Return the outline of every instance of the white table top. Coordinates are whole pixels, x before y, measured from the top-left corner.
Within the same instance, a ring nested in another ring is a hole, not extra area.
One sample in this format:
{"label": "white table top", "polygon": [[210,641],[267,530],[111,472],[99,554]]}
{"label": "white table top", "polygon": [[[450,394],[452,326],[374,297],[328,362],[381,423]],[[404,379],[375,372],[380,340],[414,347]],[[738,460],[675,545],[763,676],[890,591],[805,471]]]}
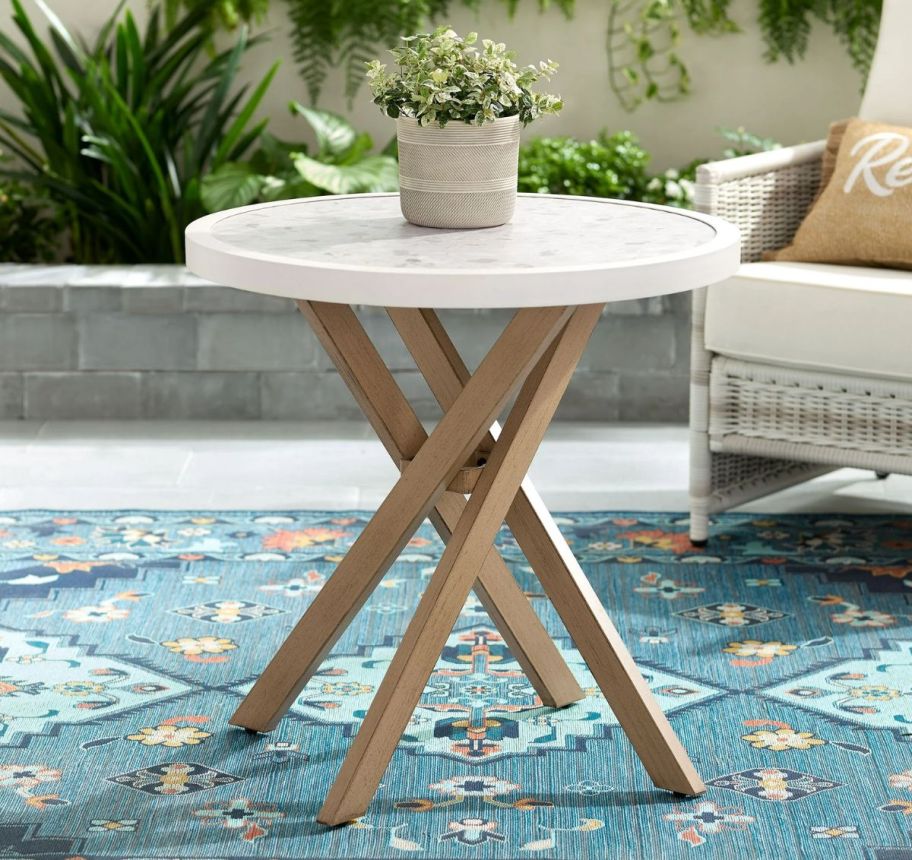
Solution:
{"label": "white table top", "polygon": [[736,227],[718,218],[672,208],[598,198],[520,194],[512,223],[499,227],[474,230],[431,229],[408,224],[400,214],[398,194],[373,194],[320,197],[256,205],[216,213],[195,221],[186,229],[187,265],[193,273],[217,283],[255,292],[306,300],[383,306],[445,308],[536,307],[598,303],[679,292],[718,282],[734,274],[740,263],[740,236]]}

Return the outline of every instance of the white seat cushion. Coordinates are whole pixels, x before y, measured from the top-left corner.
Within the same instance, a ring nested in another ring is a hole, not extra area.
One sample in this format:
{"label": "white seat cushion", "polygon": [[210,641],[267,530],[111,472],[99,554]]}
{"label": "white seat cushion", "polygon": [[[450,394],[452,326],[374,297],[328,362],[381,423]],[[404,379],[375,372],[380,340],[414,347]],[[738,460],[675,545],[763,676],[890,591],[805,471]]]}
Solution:
{"label": "white seat cushion", "polygon": [[705,343],[710,351],[737,358],[764,363],[869,376],[912,380],[912,272],[811,263],[766,262],[744,264],[735,277],[708,289]]}

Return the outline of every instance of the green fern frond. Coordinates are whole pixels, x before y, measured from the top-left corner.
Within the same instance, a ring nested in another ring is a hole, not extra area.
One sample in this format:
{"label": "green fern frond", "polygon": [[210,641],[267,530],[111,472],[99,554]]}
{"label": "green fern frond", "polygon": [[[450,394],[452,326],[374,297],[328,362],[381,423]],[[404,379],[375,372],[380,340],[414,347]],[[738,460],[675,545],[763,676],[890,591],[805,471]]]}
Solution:
{"label": "green fern frond", "polygon": [[805,56],[813,18],[831,27],[846,48],[854,66],[866,77],[876,45],[883,0],[759,0],[759,22],[767,46],[766,57],[770,62],[783,58],[792,63]]}
{"label": "green fern frond", "polygon": [[815,13],[818,0],[759,0],[758,20],[767,48],[764,56],[771,63],[783,58],[792,63],[804,57],[811,29],[811,16]]}
{"label": "green fern frond", "polygon": [[288,13],[292,23],[292,41],[293,55],[298,67],[299,73],[305,84],[310,101],[316,102],[325,80],[332,59],[339,47],[340,35],[337,29],[337,21],[333,3],[312,2],[314,0],[287,0]]}
{"label": "green fern frond", "polygon": [[836,34],[847,50],[854,66],[866,78],[869,71],[877,40],[883,0],[829,0],[825,18],[832,26]]}
{"label": "green fern frond", "polygon": [[375,56],[374,44],[358,42],[348,45],[340,59],[344,72],[344,89],[346,97],[351,101],[359,90],[364,80],[366,66]]}
{"label": "green fern frond", "polygon": [[[363,79],[364,63],[385,48],[394,47],[401,36],[421,31],[432,21],[440,21],[448,14],[452,0],[286,0],[292,27],[293,54],[311,101],[316,102],[331,67],[341,66],[345,80],[345,92],[350,100],[357,92]],[[569,18],[573,13],[576,0],[537,0],[541,11],[554,4]],[[511,16],[518,10],[520,0],[502,0]],[[483,0],[459,0],[465,7],[478,11]],[[265,0],[243,0],[252,4]]]}

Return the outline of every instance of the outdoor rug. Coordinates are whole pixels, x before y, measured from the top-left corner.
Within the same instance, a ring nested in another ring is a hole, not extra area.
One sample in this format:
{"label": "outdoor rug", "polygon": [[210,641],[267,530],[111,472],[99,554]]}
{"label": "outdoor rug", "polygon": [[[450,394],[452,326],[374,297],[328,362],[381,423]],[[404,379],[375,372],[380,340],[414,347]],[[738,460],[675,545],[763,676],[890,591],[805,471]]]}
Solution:
{"label": "outdoor rug", "polygon": [[226,725],[237,703],[366,523],[367,513],[22,512],[0,515],[0,858],[334,858],[572,858],[576,860],[691,857],[912,859],[912,518],[730,515],[717,518],[708,549],[691,548],[682,515],[594,513],[561,515],[559,523],[710,789],[692,801],[654,789],[508,533],[499,544],[588,692],[586,699],[564,710],[544,709],[477,603],[468,602],[367,816],[352,825],[329,830],[313,819],[443,547],[426,524],[274,734],[255,736]]}

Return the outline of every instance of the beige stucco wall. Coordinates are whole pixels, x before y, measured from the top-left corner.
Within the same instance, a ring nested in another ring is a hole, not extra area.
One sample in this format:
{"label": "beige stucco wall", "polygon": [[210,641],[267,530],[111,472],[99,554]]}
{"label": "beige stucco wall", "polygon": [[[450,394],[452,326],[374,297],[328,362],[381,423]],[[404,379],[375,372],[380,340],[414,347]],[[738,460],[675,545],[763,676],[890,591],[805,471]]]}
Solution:
{"label": "beige stucco wall", "polygon": [[[806,60],[794,67],[784,63],[769,65],[762,60],[763,44],[755,24],[756,0],[733,0],[733,17],[744,27],[744,33],[712,39],[686,34],[679,50],[688,62],[693,81],[693,94],[676,104],[646,104],[632,114],[624,112],[608,87],[604,46],[607,15],[605,0],[577,0],[578,13],[569,23],[555,10],[534,14],[535,0],[523,0],[517,19],[510,21],[500,5],[490,0],[479,17],[454,2],[451,24],[461,31],[474,30],[512,45],[525,63],[549,56],[562,64],[553,88],[563,95],[567,106],[561,117],[544,120],[527,130],[526,135],[553,134],[594,135],[600,128],[635,130],[661,167],[683,163],[695,157],[717,154],[722,145],[714,129],[740,126],[790,143],[823,137],[829,121],[854,114],[859,102],[859,79],[840,46],[830,32],[818,27]],[[257,48],[246,64],[247,77],[261,76],[277,56],[285,61],[266,101],[264,112],[271,116],[271,130],[288,138],[303,138],[302,122],[287,115],[287,101],[307,99],[293,64],[282,0],[275,0],[266,27],[274,32],[269,44]],[[378,113],[363,89],[350,109],[342,96],[340,79],[331,78],[320,104],[353,116],[357,124],[370,132],[383,144],[393,133],[392,123]],[[90,35],[115,4],[98,0],[48,0],[67,24]],[[10,33],[10,16],[5,3],[0,25]],[[132,7],[140,14],[145,13],[146,0],[134,0]],[[2,90],[0,102],[4,108],[12,105],[9,92]]]}

